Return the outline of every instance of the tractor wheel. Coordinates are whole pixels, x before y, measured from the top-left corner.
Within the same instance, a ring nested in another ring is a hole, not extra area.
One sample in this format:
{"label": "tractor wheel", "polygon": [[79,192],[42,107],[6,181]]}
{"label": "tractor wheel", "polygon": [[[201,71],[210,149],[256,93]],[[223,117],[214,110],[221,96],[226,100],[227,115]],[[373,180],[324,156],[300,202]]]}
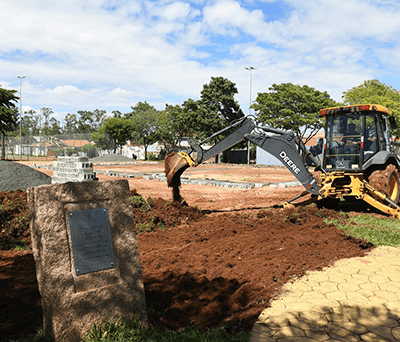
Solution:
{"label": "tractor wheel", "polygon": [[385,170],[376,170],[369,176],[368,181],[371,186],[376,190],[384,194],[393,202],[397,204],[399,200],[400,194],[400,184],[399,175],[397,170],[395,166],[389,163]]}

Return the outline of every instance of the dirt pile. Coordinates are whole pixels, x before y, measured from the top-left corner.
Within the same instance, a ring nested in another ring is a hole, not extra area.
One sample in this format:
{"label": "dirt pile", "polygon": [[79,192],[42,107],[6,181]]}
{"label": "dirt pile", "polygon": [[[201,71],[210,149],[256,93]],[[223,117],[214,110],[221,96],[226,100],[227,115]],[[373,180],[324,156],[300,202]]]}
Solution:
{"label": "dirt pile", "polygon": [[14,191],[0,192],[0,250],[8,250],[17,247],[22,247],[31,246],[31,241],[29,229],[28,204],[27,203],[27,192],[20,190]]}
{"label": "dirt pile", "polygon": [[245,213],[211,213],[197,222],[190,221],[164,232],[158,231],[137,236],[146,292],[146,303],[154,313],[149,316],[153,324],[172,329],[179,329],[192,324],[204,329],[224,325],[249,331],[262,310],[286,282],[304,275],[306,271],[319,270],[339,259],[364,255],[373,246],[364,241],[348,237],[333,225],[324,223],[324,219],[331,218],[340,219],[339,214],[329,210],[320,210],[315,207],[287,211],[271,209]]}
{"label": "dirt pile", "polygon": [[7,191],[20,189],[25,190],[30,187],[33,187],[46,184],[51,184],[51,178],[45,174],[30,167],[25,165],[10,161],[0,161],[0,191],[6,192]]}
{"label": "dirt pile", "polygon": [[[132,209],[136,218],[137,237],[150,322],[155,326],[173,329],[179,329],[192,325],[205,329],[225,325],[230,333],[242,330],[249,332],[258,316],[285,283],[303,275],[306,271],[319,270],[339,259],[364,255],[373,247],[363,241],[346,236],[332,224],[327,224],[323,221],[330,218],[340,220],[342,216],[334,211],[312,207],[284,210],[271,208],[257,211],[244,210],[223,212],[202,211],[196,208],[183,206],[178,203],[165,201],[161,198],[144,200],[142,196],[132,191]],[[40,319],[40,298],[37,288],[31,251],[0,251],[0,329],[4,338],[16,337],[20,333],[34,333]],[[10,202],[22,199],[22,192],[14,193],[15,198],[7,197]],[[21,307],[25,313],[20,320]]]}
{"label": "dirt pile", "polygon": [[183,203],[166,201],[162,198],[154,199],[150,197],[146,200],[134,190],[131,193],[131,200],[133,208],[136,233],[151,232],[157,230],[164,231],[190,221],[196,221],[204,217],[206,214],[196,207],[190,207]]}

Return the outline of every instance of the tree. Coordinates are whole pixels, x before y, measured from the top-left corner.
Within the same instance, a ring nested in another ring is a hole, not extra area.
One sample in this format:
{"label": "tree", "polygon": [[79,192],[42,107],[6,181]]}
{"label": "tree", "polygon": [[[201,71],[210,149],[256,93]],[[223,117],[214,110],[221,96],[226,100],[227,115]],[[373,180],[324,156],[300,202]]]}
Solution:
{"label": "tree", "polygon": [[322,92],[306,85],[302,86],[289,83],[283,83],[278,85],[274,84],[270,87],[268,93],[259,93],[254,104],[251,106],[256,112],[259,121],[268,126],[286,130],[292,130],[300,141],[307,142],[322,128],[322,120],[319,114],[320,109],[334,106],[337,104],[326,91]]}
{"label": "tree", "polygon": [[131,136],[133,129],[132,121],[126,118],[114,117],[104,120],[103,125],[99,128],[98,133],[105,133],[109,135],[113,139],[114,143],[114,153],[116,153],[116,148],[126,144],[126,142]]}
{"label": "tree", "polygon": [[[346,105],[364,104],[377,104],[382,105],[388,108],[390,114],[394,116],[399,124],[400,122],[400,92],[391,86],[385,84],[376,79],[364,81],[361,85],[352,88],[343,93],[342,99]],[[400,137],[400,130],[398,129],[392,133],[399,137]]]}
{"label": "tree", "polygon": [[78,124],[78,129],[80,133],[89,133],[97,131],[106,117],[106,111],[104,110],[95,109],[93,112],[89,111],[78,111],[77,114],[79,115]]}
{"label": "tree", "polygon": [[211,77],[210,84],[204,84],[201,93],[200,100],[196,101],[190,99],[183,104],[183,115],[188,126],[191,130],[195,132],[198,137],[205,138],[211,135],[229,125],[231,122],[244,116],[243,112],[234,97],[238,92],[235,83],[223,77]]}
{"label": "tree", "polygon": [[[110,149],[112,146],[112,143],[108,135],[104,132],[98,132],[93,132],[90,137],[90,140],[93,141],[98,149]],[[113,144],[114,147],[116,145],[114,144]]]}
{"label": "tree", "polygon": [[50,124],[49,122],[50,120],[50,116],[54,113],[52,109],[47,107],[42,107],[40,110],[41,114],[44,119],[41,125],[42,127],[42,129],[41,130],[43,135],[49,135],[50,127],[49,128]]}
{"label": "tree", "polygon": [[40,129],[40,125],[41,115],[36,112],[36,111],[31,109],[31,110],[23,113],[25,114],[22,120],[22,135],[26,136],[31,135],[39,135]]}
{"label": "tree", "polygon": [[82,148],[82,152],[85,152],[89,158],[92,158],[96,157],[96,145],[89,143],[90,144],[83,145]]}
{"label": "tree", "polygon": [[44,134],[47,135],[56,135],[61,134],[61,130],[60,123],[58,120],[53,117],[51,117],[48,121],[47,126],[44,131]]}
{"label": "tree", "polygon": [[17,90],[7,90],[0,87],[0,131],[4,136],[7,132],[15,130],[18,126],[18,114],[17,109],[15,104],[19,98],[15,95]]}
{"label": "tree", "polygon": [[158,129],[158,117],[159,113],[156,108],[152,106],[146,102],[138,102],[136,106],[132,107],[132,112],[126,114],[126,117],[129,118],[132,124],[132,136],[136,141],[140,142],[144,145],[145,151],[145,160],[147,160],[147,146],[156,141],[156,137],[155,133]]}
{"label": "tree", "polygon": [[75,133],[78,132],[78,119],[76,114],[73,114],[67,113],[64,119],[64,123],[63,132],[67,134],[71,133]]}
{"label": "tree", "polygon": [[168,150],[167,145],[169,145],[171,151],[174,147],[178,146],[184,137],[189,137],[193,136],[193,131],[191,131],[186,122],[183,113],[183,108],[179,105],[174,105],[176,106],[166,104],[165,110],[160,112],[157,117],[158,123],[158,129],[155,133],[158,139],[163,142],[166,150]]}

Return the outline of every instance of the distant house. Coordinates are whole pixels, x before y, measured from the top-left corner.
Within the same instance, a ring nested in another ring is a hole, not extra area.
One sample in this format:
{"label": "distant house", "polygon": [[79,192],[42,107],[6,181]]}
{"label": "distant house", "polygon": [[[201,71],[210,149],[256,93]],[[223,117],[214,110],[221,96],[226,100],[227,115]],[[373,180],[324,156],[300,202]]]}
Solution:
{"label": "distant house", "polygon": [[[136,144],[132,142],[128,141],[127,144],[123,145],[121,153],[125,156],[134,159],[144,159],[145,157],[145,149],[143,145]],[[147,146],[147,153],[153,153],[157,156],[158,156],[163,148],[162,144],[158,142],[155,143]]]}
{"label": "distant house", "polygon": [[81,151],[83,146],[91,143],[87,140],[65,140],[54,138],[49,142],[42,142],[38,141],[37,143],[32,143],[23,147],[23,153],[35,156],[44,155],[48,157],[54,157],[60,154],[66,154],[77,153]]}
{"label": "distant house", "polygon": [[92,143],[87,140],[57,140],[59,141],[54,141],[46,147],[46,156],[51,156],[60,154],[61,152],[65,154],[76,153],[77,153],[81,151],[83,146]]}

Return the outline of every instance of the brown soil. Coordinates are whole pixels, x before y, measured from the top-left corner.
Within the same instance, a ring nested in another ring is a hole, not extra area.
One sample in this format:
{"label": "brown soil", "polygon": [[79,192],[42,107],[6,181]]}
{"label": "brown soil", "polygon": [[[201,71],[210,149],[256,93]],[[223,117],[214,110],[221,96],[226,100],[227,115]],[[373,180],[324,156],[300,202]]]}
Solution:
{"label": "brown soil", "polygon": [[[163,183],[135,178],[129,180],[132,191],[137,236],[150,321],[153,325],[173,329],[180,329],[192,324],[202,329],[226,325],[231,333],[242,329],[249,332],[258,316],[285,283],[303,275],[305,271],[319,270],[339,259],[364,255],[372,246],[362,241],[347,237],[333,226],[324,223],[324,218],[340,216],[334,211],[312,207],[283,210],[272,206],[279,204],[301,192],[302,188],[278,189],[263,188],[248,190],[231,189],[208,186],[182,185],[181,192],[189,206],[171,202],[171,190]],[[37,288],[32,251],[10,251],[0,251],[0,332],[4,341],[22,334],[35,333],[41,319],[40,295]],[[23,203],[27,195],[21,191],[3,195],[2,205],[9,201],[8,220],[26,215],[26,205],[20,205],[19,213],[10,202]],[[28,242],[25,226],[18,234]],[[2,218],[0,231],[4,234],[4,222]],[[100,176],[100,180],[116,178]],[[5,230],[14,231],[9,224]]]}

